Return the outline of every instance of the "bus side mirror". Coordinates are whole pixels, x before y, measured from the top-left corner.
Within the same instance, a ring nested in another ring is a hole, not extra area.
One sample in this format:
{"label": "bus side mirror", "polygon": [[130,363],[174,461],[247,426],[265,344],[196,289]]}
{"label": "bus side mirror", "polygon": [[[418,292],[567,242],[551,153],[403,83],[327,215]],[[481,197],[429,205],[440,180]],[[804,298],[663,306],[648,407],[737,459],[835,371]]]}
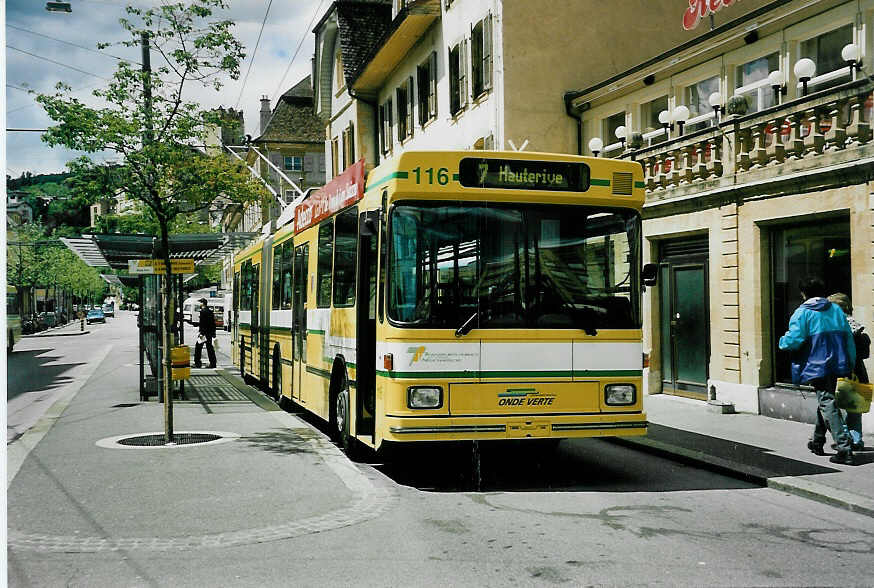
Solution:
{"label": "bus side mirror", "polygon": [[646,286],[652,286],[656,285],[657,281],[658,271],[658,265],[653,263],[648,263],[643,266],[641,274],[642,283]]}
{"label": "bus side mirror", "polygon": [[380,211],[378,210],[373,210],[371,211],[366,211],[360,215],[359,224],[359,234],[363,237],[368,237],[377,235],[378,231]]}

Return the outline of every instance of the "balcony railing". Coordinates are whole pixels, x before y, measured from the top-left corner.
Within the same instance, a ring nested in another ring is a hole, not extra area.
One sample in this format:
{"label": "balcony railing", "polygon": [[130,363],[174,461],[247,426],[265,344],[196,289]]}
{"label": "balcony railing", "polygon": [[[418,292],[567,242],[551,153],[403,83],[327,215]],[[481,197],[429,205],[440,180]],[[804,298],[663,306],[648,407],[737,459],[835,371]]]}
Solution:
{"label": "balcony railing", "polygon": [[648,199],[667,198],[735,184],[742,184],[790,172],[803,171],[822,166],[846,162],[874,155],[871,124],[874,81],[866,78],[825,90],[751,114],[725,117],[717,124],[658,144],[608,155],[639,161],[643,166]]}

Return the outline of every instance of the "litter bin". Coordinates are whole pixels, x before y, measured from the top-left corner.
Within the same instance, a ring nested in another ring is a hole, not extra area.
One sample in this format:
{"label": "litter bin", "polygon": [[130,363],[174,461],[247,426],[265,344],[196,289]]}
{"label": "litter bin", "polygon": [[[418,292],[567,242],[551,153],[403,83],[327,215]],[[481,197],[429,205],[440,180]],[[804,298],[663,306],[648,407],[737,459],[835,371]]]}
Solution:
{"label": "litter bin", "polygon": [[186,380],[190,378],[190,347],[185,345],[173,346],[171,349],[171,378],[174,380]]}

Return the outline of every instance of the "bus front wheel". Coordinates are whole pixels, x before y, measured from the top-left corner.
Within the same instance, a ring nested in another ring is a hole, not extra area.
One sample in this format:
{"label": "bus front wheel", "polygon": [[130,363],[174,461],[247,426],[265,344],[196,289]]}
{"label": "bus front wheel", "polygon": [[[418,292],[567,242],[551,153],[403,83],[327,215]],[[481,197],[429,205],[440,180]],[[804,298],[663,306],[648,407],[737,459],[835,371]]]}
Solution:
{"label": "bus front wheel", "polygon": [[348,386],[337,394],[336,398],[334,416],[334,428],[338,439],[344,451],[348,457],[354,461],[360,460],[360,457],[356,439],[350,434],[350,397]]}

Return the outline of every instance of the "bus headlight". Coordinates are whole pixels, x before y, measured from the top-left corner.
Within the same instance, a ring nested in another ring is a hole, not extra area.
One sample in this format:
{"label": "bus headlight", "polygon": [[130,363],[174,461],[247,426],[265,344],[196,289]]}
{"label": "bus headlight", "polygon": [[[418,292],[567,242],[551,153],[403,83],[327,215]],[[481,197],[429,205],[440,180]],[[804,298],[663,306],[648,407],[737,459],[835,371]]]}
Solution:
{"label": "bus headlight", "polygon": [[636,402],[636,389],[634,385],[630,384],[609,384],[605,386],[605,403],[610,406],[620,406],[631,405]]}
{"label": "bus headlight", "polygon": [[410,386],[407,391],[408,407],[416,409],[433,409],[442,407],[442,388],[435,386]]}

